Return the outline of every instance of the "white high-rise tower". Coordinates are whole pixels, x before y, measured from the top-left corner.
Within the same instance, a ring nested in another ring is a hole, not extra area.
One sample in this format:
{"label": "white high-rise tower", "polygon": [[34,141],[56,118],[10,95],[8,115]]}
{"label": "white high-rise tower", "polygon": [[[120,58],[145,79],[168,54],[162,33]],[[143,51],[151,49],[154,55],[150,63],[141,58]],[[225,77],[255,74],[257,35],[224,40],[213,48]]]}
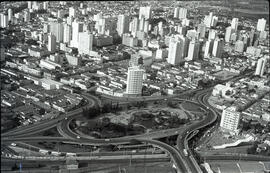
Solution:
{"label": "white high-rise tower", "polygon": [[79,54],[88,54],[89,56],[91,49],[92,51],[93,41],[93,34],[92,34],[89,32],[80,32],[79,35],[79,41],[78,50]]}
{"label": "white high-rise tower", "polygon": [[74,21],[72,24],[72,35],[71,46],[77,48],[78,48],[79,40],[79,32],[83,32],[83,23],[77,22],[79,21]]}
{"label": "white high-rise tower", "polygon": [[237,133],[237,131],[240,119],[240,112],[237,111],[235,107],[229,107],[225,109],[224,109],[222,113],[222,116],[220,126],[223,130],[228,131],[233,133]]}
{"label": "white high-rise tower", "polygon": [[51,32],[48,36],[48,51],[52,52],[53,54],[55,52],[56,48],[56,38]]}
{"label": "white high-rise tower", "polygon": [[131,95],[137,96],[141,95],[142,91],[143,78],[144,70],[142,69],[138,66],[132,66],[134,67],[129,67],[128,70],[127,83],[126,94]]}
{"label": "white high-rise tower", "polygon": [[125,15],[120,15],[118,16],[117,27],[117,31],[119,35],[121,35],[128,32],[129,28],[129,17]]}
{"label": "white high-rise tower", "polygon": [[238,25],[238,18],[233,18],[231,24],[231,28],[235,30],[236,31],[237,31]]}
{"label": "white high-rise tower", "polygon": [[266,58],[260,58],[257,63],[255,74],[256,75],[263,76],[265,69],[265,67],[267,60]]}

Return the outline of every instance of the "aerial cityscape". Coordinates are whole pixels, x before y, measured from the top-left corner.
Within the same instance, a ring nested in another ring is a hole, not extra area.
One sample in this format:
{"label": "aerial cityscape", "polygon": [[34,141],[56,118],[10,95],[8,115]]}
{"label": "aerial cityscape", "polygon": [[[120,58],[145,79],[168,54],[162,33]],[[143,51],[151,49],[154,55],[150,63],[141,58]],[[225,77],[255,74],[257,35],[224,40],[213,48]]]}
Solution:
{"label": "aerial cityscape", "polygon": [[3,1],[0,8],[1,82],[1,172],[6,173],[156,173],[270,173],[270,87],[269,24],[269,0],[248,0],[154,1]]}

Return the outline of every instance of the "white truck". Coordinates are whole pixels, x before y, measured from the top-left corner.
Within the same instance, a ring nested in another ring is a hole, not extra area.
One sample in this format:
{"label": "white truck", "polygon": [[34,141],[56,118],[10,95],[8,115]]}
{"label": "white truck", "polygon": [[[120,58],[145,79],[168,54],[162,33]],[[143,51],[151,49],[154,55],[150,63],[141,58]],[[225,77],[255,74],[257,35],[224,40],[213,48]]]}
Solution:
{"label": "white truck", "polygon": [[40,149],[39,152],[43,154],[48,154],[48,150]]}
{"label": "white truck", "polygon": [[66,156],[76,156],[76,153],[66,153]]}
{"label": "white truck", "polygon": [[60,154],[60,152],[52,151],[51,154],[55,156],[59,156]]}
{"label": "white truck", "polygon": [[188,154],[187,149],[183,149],[184,155],[187,156],[188,156]]}

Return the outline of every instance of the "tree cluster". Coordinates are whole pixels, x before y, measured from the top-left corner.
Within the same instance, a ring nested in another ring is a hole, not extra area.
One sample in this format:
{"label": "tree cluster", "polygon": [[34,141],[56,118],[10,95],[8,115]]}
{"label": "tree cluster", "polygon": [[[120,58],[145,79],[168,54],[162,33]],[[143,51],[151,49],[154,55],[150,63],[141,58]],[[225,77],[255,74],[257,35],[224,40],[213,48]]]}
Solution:
{"label": "tree cluster", "polygon": [[107,103],[105,104],[101,107],[97,105],[93,106],[95,107],[87,108],[83,108],[83,113],[82,111],[83,116],[89,119],[95,118],[96,117],[102,113],[108,113],[112,112],[115,113],[120,110],[122,109],[119,105],[119,103],[114,104],[111,102],[112,103]]}
{"label": "tree cluster", "polygon": [[171,107],[172,108],[178,108],[178,103],[176,102],[172,102],[174,101],[170,100],[167,102],[167,106]]}

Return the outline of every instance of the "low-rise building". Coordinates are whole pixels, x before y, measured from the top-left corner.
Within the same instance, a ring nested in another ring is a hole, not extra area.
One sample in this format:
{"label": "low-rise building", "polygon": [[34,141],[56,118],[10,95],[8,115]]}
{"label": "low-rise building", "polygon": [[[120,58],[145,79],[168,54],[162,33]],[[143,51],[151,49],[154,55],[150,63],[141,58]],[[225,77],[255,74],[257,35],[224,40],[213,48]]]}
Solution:
{"label": "low-rise building", "polygon": [[41,80],[40,78],[41,86],[47,90],[58,89],[59,89],[64,85],[60,82],[59,82],[49,79],[42,78]]}

